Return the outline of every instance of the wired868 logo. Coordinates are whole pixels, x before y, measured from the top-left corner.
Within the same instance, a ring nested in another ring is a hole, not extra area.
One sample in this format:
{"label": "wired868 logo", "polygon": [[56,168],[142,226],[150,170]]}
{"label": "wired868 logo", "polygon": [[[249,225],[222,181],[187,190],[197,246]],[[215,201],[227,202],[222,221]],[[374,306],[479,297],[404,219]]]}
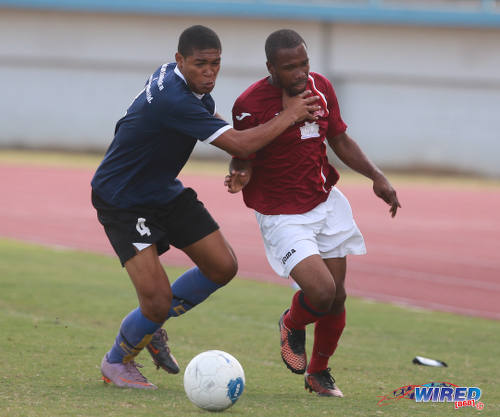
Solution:
{"label": "wired868 logo", "polygon": [[455,386],[451,387],[441,386],[428,386],[424,385],[415,387],[415,402],[453,402],[456,409],[464,407],[474,407],[480,409],[484,409],[484,404],[478,401],[481,396],[481,389],[477,387],[459,387]]}
{"label": "wired868 logo", "polygon": [[384,406],[399,400],[404,399],[412,400],[418,403],[433,402],[446,402],[453,403],[455,409],[466,407],[471,407],[482,410],[485,404],[479,401],[482,394],[481,389],[477,387],[461,387],[451,383],[445,382],[430,382],[430,383],[419,385],[409,385],[401,387],[393,391],[391,395],[381,396],[378,405]]}

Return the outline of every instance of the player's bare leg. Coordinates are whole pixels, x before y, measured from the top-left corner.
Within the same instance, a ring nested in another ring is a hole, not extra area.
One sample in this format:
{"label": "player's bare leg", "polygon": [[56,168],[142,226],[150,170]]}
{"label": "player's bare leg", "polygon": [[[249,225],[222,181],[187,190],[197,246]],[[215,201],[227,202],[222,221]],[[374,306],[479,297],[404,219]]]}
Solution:
{"label": "player's bare leg", "polygon": [[319,255],[311,255],[300,262],[291,270],[291,275],[301,288],[293,297],[291,308],[283,313],[279,321],[279,325],[281,345],[281,356],[287,367],[294,373],[302,374],[306,371],[307,363],[307,356],[305,350],[305,326],[316,321],[330,310],[335,294],[335,284],[330,272]]}
{"label": "player's bare leg", "polygon": [[311,255],[300,262],[293,268],[290,275],[297,282],[304,293],[312,309],[323,314],[330,311],[336,295],[336,285],[332,273],[322,258],[318,255]]}
{"label": "player's bare leg", "polygon": [[151,320],[158,323],[163,323],[168,315],[172,299],[172,293],[168,277],[163,267],[160,262],[155,244],[139,252],[133,257],[125,263],[125,267],[133,283],[137,293],[141,310],[146,317]]}
{"label": "player's bare leg", "polygon": [[329,359],[334,353],[343,330],[345,326],[345,310],[344,306],[346,295],[344,284],[346,272],[346,259],[345,258],[331,258],[324,261],[332,275],[334,279],[336,287],[336,295],[329,312],[318,320],[315,324],[315,334],[313,350],[305,377],[305,387],[311,391],[317,392],[320,396],[344,397],[342,393],[335,383],[335,380],[331,374],[331,370],[328,366]]}
{"label": "player's bare leg", "polygon": [[[188,270],[175,281],[171,287],[173,300],[167,318],[173,317],[183,314],[206,299],[210,294],[231,280],[236,273],[237,267],[236,259],[229,245],[223,237],[220,231],[216,231],[182,249],[195,263],[197,267]],[[179,366],[167,343],[168,339],[165,329],[158,329],[147,348],[156,366],[174,374],[179,372]]]}
{"label": "player's bare leg", "polygon": [[347,267],[346,256],[341,258],[336,258],[324,259],[324,262],[328,268],[334,280],[336,288],[335,298],[330,309],[330,313],[335,314],[341,314],[344,310],[345,306],[346,294],[345,285],[346,271]]}
{"label": "player's bare leg", "polygon": [[105,382],[112,383],[120,387],[128,387],[144,389],[156,389],[155,385],[151,384],[141,373],[138,369],[138,365],[134,359],[151,340],[156,331],[160,329],[169,311],[172,295],[168,278],[159,261],[156,246],[153,245],[139,252],[125,263],[125,267],[136,289],[139,301],[139,307],[128,314],[123,321],[112,349],[105,355],[101,364],[101,371]]}
{"label": "player's bare leg", "polygon": [[225,285],[235,276],[238,268],[237,259],[231,247],[220,231],[216,230],[202,239],[182,249],[193,261],[208,279],[220,285]]}
{"label": "player's bare leg", "polygon": [[[213,232],[196,242],[181,249],[194,261],[197,266],[183,273],[171,286],[172,302],[167,318],[175,317],[185,313],[206,299],[215,291],[230,281],[236,273],[237,269],[236,256],[219,230]],[[179,372],[179,366],[167,343],[168,337],[165,329],[158,329],[147,347],[157,368],[161,368],[168,372],[174,374]]]}
{"label": "player's bare leg", "polygon": [[[154,321],[162,324],[168,316],[172,300],[172,292],[168,277],[161,263],[157,254],[156,245],[152,245],[138,253],[138,254],[125,264],[125,266],[133,282],[138,295],[141,308],[147,317],[152,316],[156,317]],[[166,331],[160,327],[155,332],[146,347],[158,369],[161,368],[169,373],[176,374],[180,370],[178,364],[167,343],[168,339]]]}

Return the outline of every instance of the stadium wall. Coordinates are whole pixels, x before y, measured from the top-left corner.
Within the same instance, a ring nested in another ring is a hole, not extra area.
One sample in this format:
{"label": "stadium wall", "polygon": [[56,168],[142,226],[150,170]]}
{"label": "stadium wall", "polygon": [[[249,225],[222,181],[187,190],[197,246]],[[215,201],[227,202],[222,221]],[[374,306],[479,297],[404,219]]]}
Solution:
{"label": "stadium wall", "polygon": [[[105,149],[112,137],[114,125],[153,70],[163,62],[173,60],[178,36],[185,27],[198,23],[213,27],[223,42],[223,65],[214,94],[219,112],[229,120],[232,102],[249,84],[266,75],[263,47],[266,36],[275,29],[290,27],[302,34],[308,44],[312,70],[324,73],[334,82],[343,115],[351,133],[374,161],[385,167],[396,168],[420,167],[470,171],[500,177],[500,28],[493,28],[326,22],[254,18],[170,16],[166,15],[0,9],[0,146],[69,148],[74,149]],[[201,144],[195,149],[199,156],[223,156],[222,152],[211,146]]]}

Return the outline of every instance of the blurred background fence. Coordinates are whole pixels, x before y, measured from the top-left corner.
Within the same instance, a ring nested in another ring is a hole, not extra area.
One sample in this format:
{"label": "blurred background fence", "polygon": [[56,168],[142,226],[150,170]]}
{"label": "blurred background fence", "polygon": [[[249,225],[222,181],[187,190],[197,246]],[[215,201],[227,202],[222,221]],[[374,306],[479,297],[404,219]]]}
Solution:
{"label": "blurred background fence", "polygon": [[[333,81],[349,131],[373,160],[387,168],[471,172],[500,178],[500,1],[488,0],[385,0],[331,1],[255,0],[182,1],[154,0],[0,0],[0,146],[103,151],[111,141],[114,126],[152,71],[163,62],[174,60],[179,33],[191,24],[204,24],[214,29],[220,36],[223,46],[223,66],[214,92],[219,112],[229,120],[233,101],[250,84],[266,75],[264,43],[268,34],[279,28],[293,28],[303,36],[308,45],[312,70],[323,73]],[[224,154],[211,146],[199,144],[195,151],[198,156],[220,157]]]}

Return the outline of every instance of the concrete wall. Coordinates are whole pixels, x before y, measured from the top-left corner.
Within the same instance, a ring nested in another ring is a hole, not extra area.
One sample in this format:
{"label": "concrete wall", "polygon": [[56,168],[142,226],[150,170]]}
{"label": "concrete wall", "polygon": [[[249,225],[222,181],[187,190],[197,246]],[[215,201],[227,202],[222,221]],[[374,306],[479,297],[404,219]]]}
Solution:
{"label": "concrete wall", "polygon": [[[202,23],[215,29],[223,42],[223,65],[214,94],[219,112],[228,119],[233,101],[244,88],[266,74],[263,46],[266,36],[275,29],[290,27],[299,31],[308,43],[312,69],[330,77],[336,87],[343,115],[350,132],[377,164],[393,167],[427,166],[474,171],[488,175],[500,176],[500,29],[469,29],[370,25],[249,19],[169,17],[165,16],[23,11],[0,9],[0,146],[45,146],[81,149],[104,149],[112,138],[114,125],[151,72],[160,64],[173,59],[179,33],[190,24]],[[200,155],[223,155],[212,146],[199,145],[195,151]]]}
{"label": "concrete wall", "polygon": [[332,29],[331,59],[328,66],[334,79],[338,80],[338,90],[342,100],[343,114],[351,124],[351,133],[360,141],[367,152],[383,165],[404,165],[437,166],[462,169],[500,175],[500,30],[367,26],[360,28],[355,26],[337,25]]}

